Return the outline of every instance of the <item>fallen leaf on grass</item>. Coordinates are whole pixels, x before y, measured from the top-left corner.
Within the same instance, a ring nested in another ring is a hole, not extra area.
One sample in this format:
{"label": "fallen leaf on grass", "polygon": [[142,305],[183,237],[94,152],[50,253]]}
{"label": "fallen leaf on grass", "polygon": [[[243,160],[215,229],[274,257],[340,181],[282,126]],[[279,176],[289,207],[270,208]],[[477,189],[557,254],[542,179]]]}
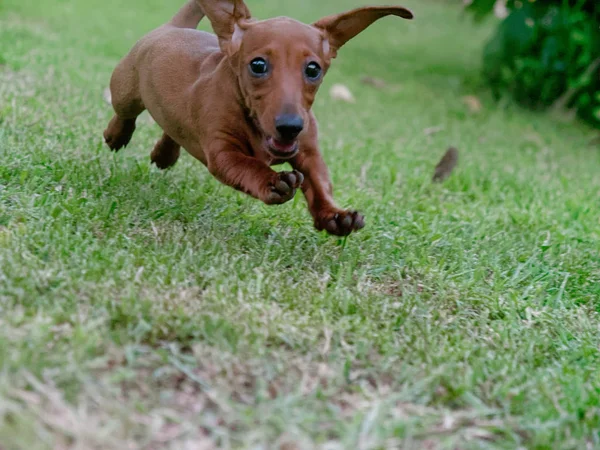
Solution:
{"label": "fallen leaf on grass", "polygon": [[349,88],[344,85],[340,84],[336,84],[331,87],[330,95],[334,100],[343,101],[349,103],[354,103],[355,101],[354,97]]}
{"label": "fallen leaf on grass", "polygon": [[279,450],[300,450],[301,447],[296,443],[291,441],[284,441],[286,442],[282,442],[279,446]]}
{"label": "fallen leaf on grass", "polygon": [[362,84],[368,85],[381,90],[385,90],[391,93],[395,93],[400,91],[402,89],[401,85],[397,84],[390,84],[383,79],[371,76],[363,76],[360,80]]}
{"label": "fallen leaf on grass", "polygon": [[497,18],[502,20],[509,16],[509,11],[507,7],[507,1],[505,0],[496,0],[495,4],[494,5],[494,14]]}
{"label": "fallen leaf on grass", "polygon": [[384,80],[376,77],[369,76],[365,76],[360,79],[363,84],[370,85],[374,87],[379,89],[383,89],[387,87],[388,83]]}
{"label": "fallen leaf on grass", "polygon": [[456,166],[458,162],[458,151],[455,147],[450,147],[445,154],[436,167],[435,172],[433,178],[433,182],[441,182],[449,177]]}
{"label": "fallen leaf on grass", "polygon": [[371,162],[368,161],[361,167],[359,180],[360,186],[364,188],[367,182],[367,172],[371,166]]}
{"label": "fallen leaf on grass", "polygon": [[423,131],[426,136],[430,136],[438,133],[444,130],[444,126],[440,125],[441,126],[436,126],[425,128]]}
{"label": "fallen leaf on grass", "polygon": [[110,106],[112,103],[112,97],[111,93],[110,88],[106,88],[103,92],[103,98],[107,104],[108,103]]}
{"label": "fallen leaf on grass", "polygon": [[463,103],[465,104],[471,113],[476,114],[480,113],[481,112],[483,107],[481,101],[478,97],[470,95],[462,98]]}

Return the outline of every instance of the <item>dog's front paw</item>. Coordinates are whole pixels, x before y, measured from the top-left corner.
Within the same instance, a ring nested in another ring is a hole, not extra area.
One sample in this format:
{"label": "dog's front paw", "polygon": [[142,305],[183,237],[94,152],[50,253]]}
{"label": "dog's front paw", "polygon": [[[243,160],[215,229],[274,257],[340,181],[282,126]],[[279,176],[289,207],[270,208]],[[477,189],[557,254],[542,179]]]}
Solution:
{"label": "dog's front paw", "polygon": [[114,116],[104,133],[105,142],[111,150],[118,151],[122,148],[128,145],[136,128],[135,119],[124,120],[117,116]]}
{"label": "dog's front paw", "polygon": [[267,186],[267,191],[264,200],[265,203],[270,205],[275,204],[282,204],[290,200],[294,197],[296,190],[300,187],[304,180],[303,174],[296,170],[289,172],[277,172]]}
{"label": "dog's front paw", "polygon": [[346,236],[353,232],[361,229],[365,226],[364,217],[356,211],[333,210],[321,213],[315,219],[315,226],[319,231],[324,230],[331,234],[339,236]]}

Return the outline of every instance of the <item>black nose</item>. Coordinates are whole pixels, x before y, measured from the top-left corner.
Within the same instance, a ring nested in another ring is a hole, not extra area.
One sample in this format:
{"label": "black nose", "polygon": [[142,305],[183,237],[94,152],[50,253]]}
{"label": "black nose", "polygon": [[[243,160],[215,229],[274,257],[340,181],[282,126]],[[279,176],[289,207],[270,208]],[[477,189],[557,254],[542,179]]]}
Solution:
{"label": "black nose", "polygon": [[301,116],[292,114],[284,114],[277,117],[275,122],[275,126],[281,138],[287,140],[292,140],[296,138],[304,128],[304,122]]}

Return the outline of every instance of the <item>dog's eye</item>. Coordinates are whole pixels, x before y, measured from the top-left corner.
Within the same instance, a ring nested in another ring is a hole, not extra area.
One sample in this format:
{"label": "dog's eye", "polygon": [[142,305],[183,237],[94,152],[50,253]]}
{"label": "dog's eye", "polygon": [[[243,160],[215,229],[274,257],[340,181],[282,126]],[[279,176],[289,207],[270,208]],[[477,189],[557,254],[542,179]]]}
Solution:
{"label": "dog's eye", "polygon": [[313,62],[308,63],[305,68],[305,74],[308,79],[313,80],[313,81],[318,79],[321,75],[322,71],[321,67],[317,63],[313,61]]}
{"label": "dog's eye", "polygon": [[263,58],[256,58],[250,62],[249,66],[251,73],[255,76],[263,76],[267,74],[269,69],[269,67],[267,61]]}

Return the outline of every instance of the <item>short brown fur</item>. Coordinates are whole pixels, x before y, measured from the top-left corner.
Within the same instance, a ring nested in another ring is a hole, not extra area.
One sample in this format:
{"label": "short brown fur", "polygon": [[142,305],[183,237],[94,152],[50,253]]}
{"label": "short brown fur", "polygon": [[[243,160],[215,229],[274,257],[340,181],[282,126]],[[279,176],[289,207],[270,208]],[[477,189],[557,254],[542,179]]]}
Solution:
{"label": "short brown fur", "polygon": [[[319,151],[317,124],[311,108],[320,84],[339,48],[379,18],[392,15],[410,19],[413,13],[402,7],[367,7],[328,17],[310,26],[285,17],[261,21],[253,20],[245,4],[240,0],[190,0],[171,21],[142,38],[116,68],[111,79],[112,104],[116,113],[103,135],[111,150],[118,150],[128,144],[134,131],[137,116],[146,109],[165,132],[151,153],[151,160],[161,169],[175,165],[182,147],[208,167],[209,172],[223,183],[248,194],[268,204],[281,204],[292,199],[298,187],[303,190],[316,228],[337,235],[346,235],[364,226],[364,219],[358,212],[339,209],[333,201],[331,184],[327,168]],[[210,21],[216,36],[195,29],[205,14]],[[269,73],[258,76],[254,72],[257,58],[262,58]],[[289,162],[294,169],[290,172],[276,172],[269,166]],[[322,71],[317,80],[309,77],[308,64],[316,64]]]}

